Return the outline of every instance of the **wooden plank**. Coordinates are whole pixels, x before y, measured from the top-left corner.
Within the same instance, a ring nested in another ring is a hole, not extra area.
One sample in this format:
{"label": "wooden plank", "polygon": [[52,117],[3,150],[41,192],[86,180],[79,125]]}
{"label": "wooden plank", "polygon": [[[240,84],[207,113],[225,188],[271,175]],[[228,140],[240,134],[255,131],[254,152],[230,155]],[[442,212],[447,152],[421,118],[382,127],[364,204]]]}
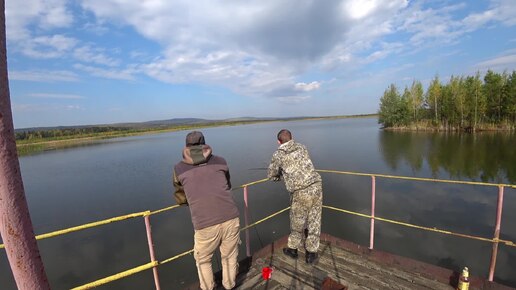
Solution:
{"label": "wooden plank", "polygon": [[[259,250],[248,260],[240,266],[241,272],[237,278],[237,284],[234,289],[242,290],[247,289],[269,290],[292,289],[323,289],[325,281],[331,280],[334,285],[342,285],[347,290],[381,290],[385,289],[412,290],[453,290],[457,277],[455,271],[375,250],[370,250],[366,247],[344,241],[326,234],[322,234],[319,252],[319,257],[312,265],[305,263],[305,252],[300,249],[298,259],[293,259],[283,254],[282,249],[287,243],[287,237],[282,238]],[[510,287],[487,281],[471,276],[472,283],[469,289],[476,290],[516,290]],[[265,267],[272,267],[273,271],[270,279],[264,281],[261,270]],[[196,289],[194,285],[187,289]],[[220,285],[218,289],[224,289]]]}

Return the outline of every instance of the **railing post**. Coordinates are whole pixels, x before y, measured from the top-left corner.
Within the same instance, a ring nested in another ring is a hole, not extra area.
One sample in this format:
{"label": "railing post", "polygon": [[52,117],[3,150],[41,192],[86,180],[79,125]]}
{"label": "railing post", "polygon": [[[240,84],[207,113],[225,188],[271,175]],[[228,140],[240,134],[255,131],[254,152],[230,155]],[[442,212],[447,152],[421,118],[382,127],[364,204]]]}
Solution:
{"label": "railing post", "polygon": [[[149,214],[144,215],[146,230],[148,243],[151,262],[155,262],[156,261],[155,256],[152,237],[151,232],[151,228]],[[160,290],[160,286],[158,272],[157,266],[153,266],[153,272],[156,290]]]}
{"label": "railing post", "polygon": [[[248,200],[248,193],[247,186],[244,186],[244,193],[245,213],[245,225],[247,228],[248,224],[249,217]],[[249,230],[247,229],[245,230],[246,242],[246,253],[247,257],[251,257],[250,247]]]}
{"label": "railing post", "polygon": [[494,273],[496,264],[497,255],[499,242],[498,242],[500,234],[503,203],[503,199],[504,187],[500,185],[499,187],[498,200],[497,208],[496,221],[494,235],[494,240],[491,261],[489,273],[489,278],[488,280],[492,282],[494,277]]}
{"label": "railing post", "polygon": [[370,244],[369,249],[371,249],[371,251],[374,247],[374,227],[375,207],[375,175],[371,176],[372,180],[372,197],[371,212],[371,216],[370,235]]}
{"label": "railing post", "polygon": [[50,289],[50,287],[34,234],[33,226],[31,221],[18,160],[10,100],[7,64],[5,19],[5,0],[0,0],[0,7],[0,232],[5,248],[6,253],[17,288],[21,290]]}

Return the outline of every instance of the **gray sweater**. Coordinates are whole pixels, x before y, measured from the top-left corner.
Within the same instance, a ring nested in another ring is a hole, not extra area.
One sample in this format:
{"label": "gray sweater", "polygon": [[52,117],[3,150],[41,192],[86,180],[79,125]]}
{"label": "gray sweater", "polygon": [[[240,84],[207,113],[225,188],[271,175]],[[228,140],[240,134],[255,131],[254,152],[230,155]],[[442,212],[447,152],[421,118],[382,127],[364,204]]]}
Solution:
{"label": "gray sweater", "polygon": [[194,229],[198,230],[227,221],[239,216],[239,212],[231,192],[231,187],[229,170],[226,162],[224,158],[212,154],[211,146],[205,145],[200,145],[198,146],[186,147],[183,151],[183,160],[174,166],[173,182],[176,191],[184,191],[186,195],[191,214]]}

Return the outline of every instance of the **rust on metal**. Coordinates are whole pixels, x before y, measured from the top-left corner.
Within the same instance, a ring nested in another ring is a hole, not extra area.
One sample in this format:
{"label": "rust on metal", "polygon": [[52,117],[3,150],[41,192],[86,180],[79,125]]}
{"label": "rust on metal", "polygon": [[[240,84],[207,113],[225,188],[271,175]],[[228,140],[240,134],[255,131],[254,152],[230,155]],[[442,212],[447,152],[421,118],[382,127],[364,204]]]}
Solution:
{"label": "rust on metal", "polygon": [[17,288],[23,290],[50,289],[34,234],[24,190],[17,153],[15,141],[10,99],[7,67],[6,44],[5,15],[5,0],[0,0],[0,128],[0,231]]}

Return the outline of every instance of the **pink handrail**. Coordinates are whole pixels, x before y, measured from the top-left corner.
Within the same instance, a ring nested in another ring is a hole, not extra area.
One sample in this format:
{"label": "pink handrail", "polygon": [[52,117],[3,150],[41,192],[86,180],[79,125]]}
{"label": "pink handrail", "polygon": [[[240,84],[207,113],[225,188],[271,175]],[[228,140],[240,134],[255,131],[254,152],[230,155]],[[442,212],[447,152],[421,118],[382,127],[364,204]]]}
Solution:
{"label": "pink handrail", "polygon": [[498,241],[500,234],[502,214],[503,204],[503,200],[504,188],[503,186],[499,186],[498,199],[497,208],[496,221],[494,235],[494,240],[492,253],[489,274],[489,278],[488,280],[492,282],[493,280],[495,269],[499,242]]}
{"label": "pink handrail", "polygon": [[371,249],[371,251],[374,247],[374,234],[375,224],[374,226],[375,218],[374,220],[375,214],[375,195],[376,197],[375,190],[375,176],[371,176],[372,182],[372,188],[371,193],[372,191],[372,196],[371,201],[372,199],[371,208],[371,216],[370,235],[370,244],[369,249]]}
{"label": "pink handrail", "polygon": [[[144,215],[146,230],[150,256],[151,262],[155,262],[156,261],[155,256],[153,242],[152,238],[150,220],[149,215]],[[151,269],[153,269],[153,273],[155,284],[156,290],[160,290],[160,285],[157,266],[155,266]]]}
{"label": "pink handrail", "polygon": [[[247,229],[249,219],[248,199],[248,193],[247,186],[244,186],[243,191],[244,191],[244,195],[245,213],[245,225]],[[245,230],[246,242],[246,253],[247,257],[251,257],[250,246],[249,230],[248,229]]]}

